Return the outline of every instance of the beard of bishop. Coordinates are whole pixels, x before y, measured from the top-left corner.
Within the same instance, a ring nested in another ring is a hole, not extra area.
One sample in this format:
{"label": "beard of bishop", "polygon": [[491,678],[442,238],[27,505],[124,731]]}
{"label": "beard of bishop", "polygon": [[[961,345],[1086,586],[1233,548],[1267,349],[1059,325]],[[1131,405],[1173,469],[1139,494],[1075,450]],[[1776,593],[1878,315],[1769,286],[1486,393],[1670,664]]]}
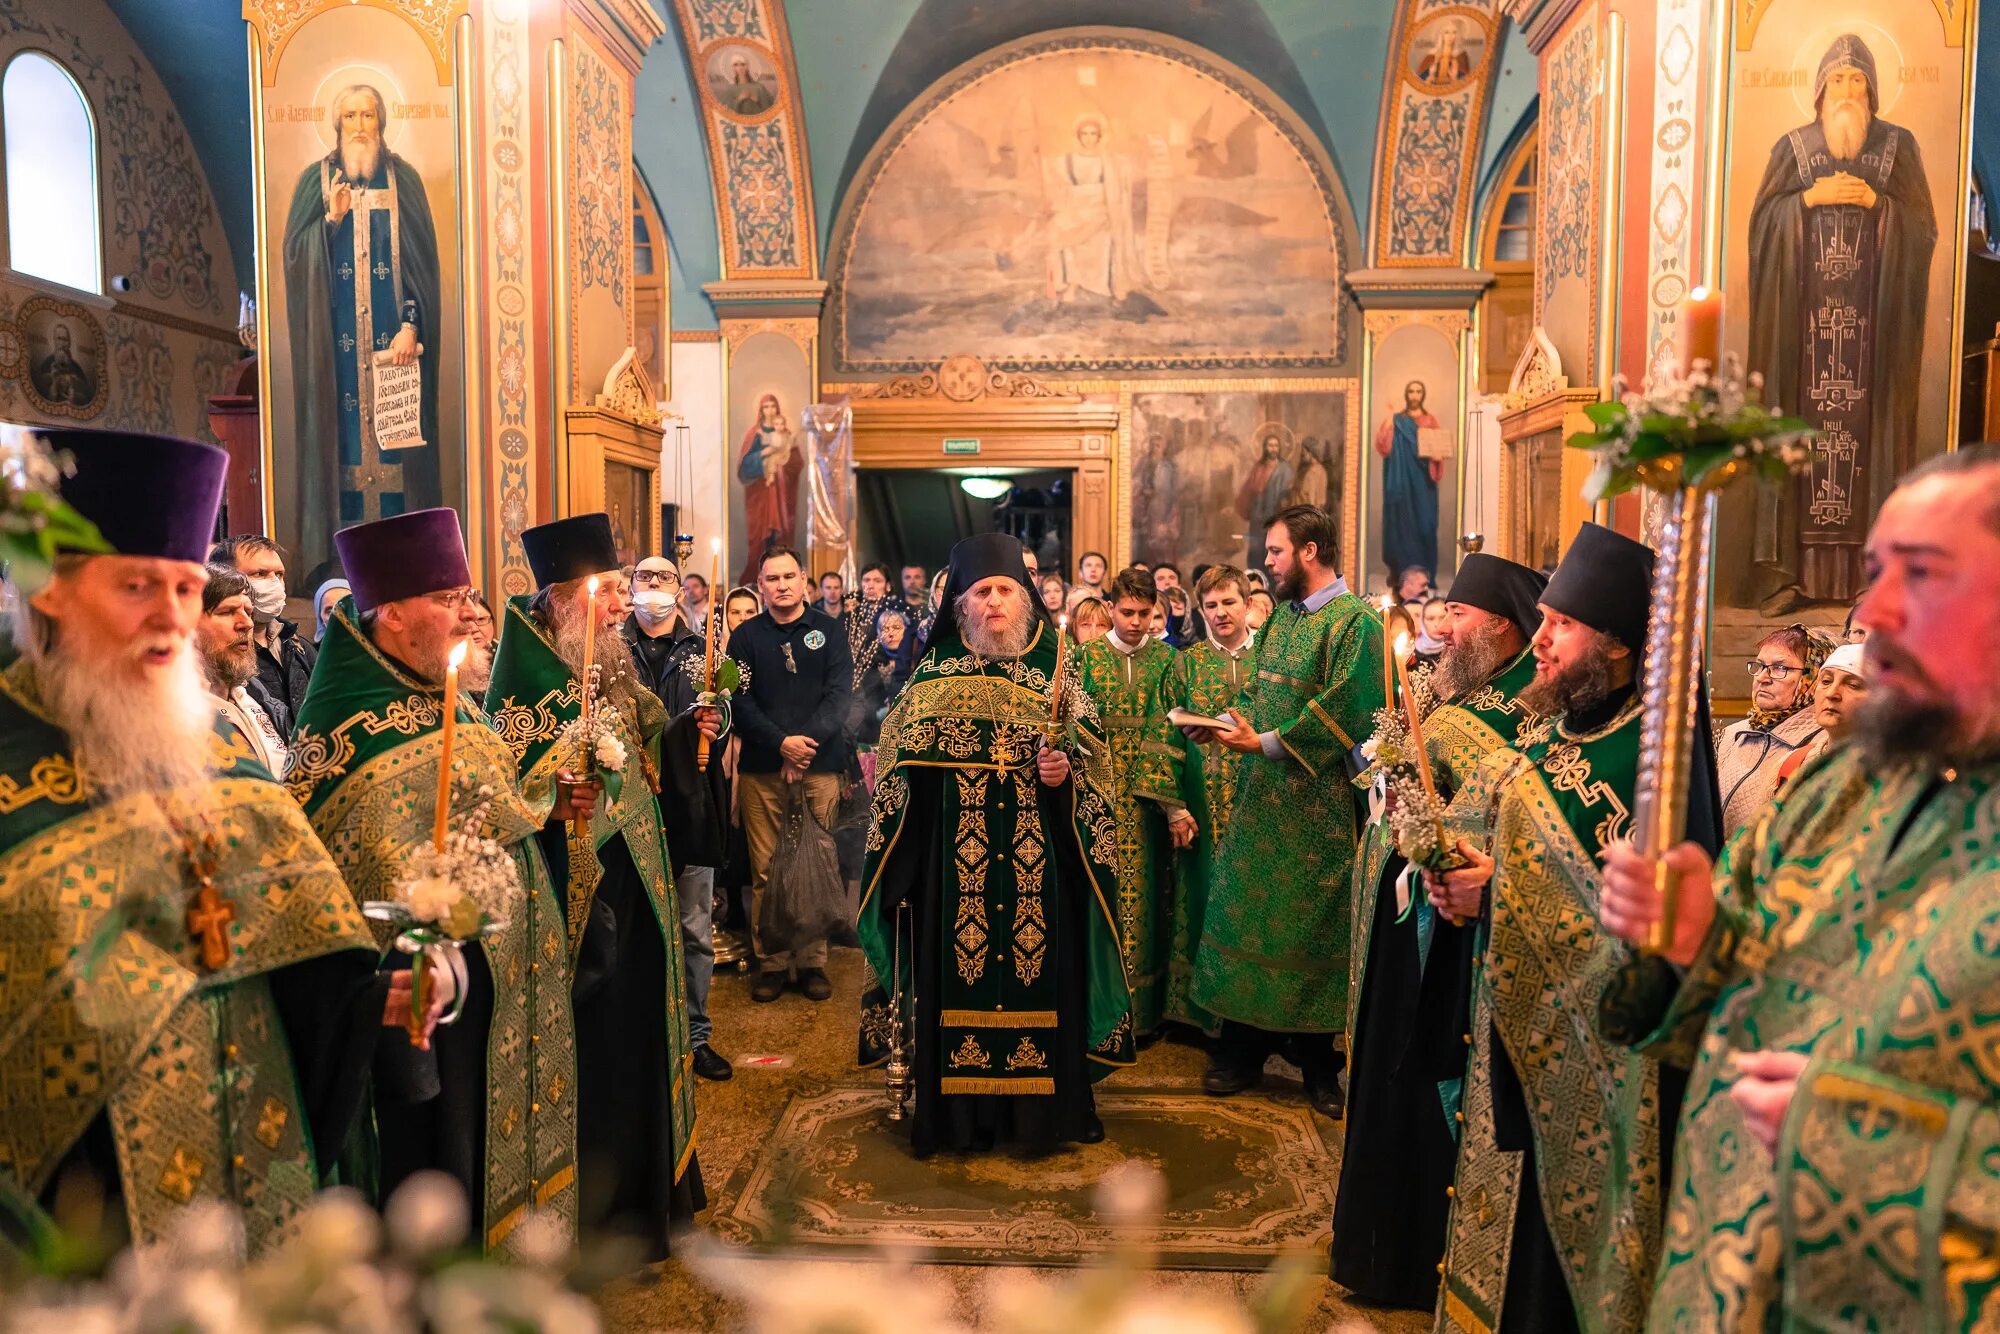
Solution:
{"label": "beard of bishop", "polygon": [[961,595],[955,604],[963,639],[968,649],[982,658],[995,659],[1017,658],[1025,652],[1032,636],[1033,620],[1030,608],[1025,599],[1016,603],[1006,624],[997,631],[989,629],[982,618],[975,618],[969,607],[969,595]]}
{"label": "beard of bishop", "polygon": [[1490,614],[1485,621],[1469,632],[1454,632],[1453,642],[1444,651],[1436,670],[1435,682],[1437,698],[1448,701],[1458,699],[1491,677],[1512,658],[1510,639],[1511,622]]}
{"label": "beard of bishop", "polygon": [[216,706],[209,694],[192,638],[181,638],[171,662],[159,667],[144,667],[139,656],[155,645],[152,641],[97,643],[86,630],[59,628],[46,649],[29,648],[41,703],[52,720],[68,734],[77,765],[90,789],[113,800],[141,792],[180,789],[199,803],[206,780],[214,774],[213,749]]}
{"label": "beard of bishop", "polygon": [[1851,160],[1859,156],[1868,136],[1873,117],[1865,93],[1844,95],[1836,99],[1830,94],[1822,107],[1820,118],[1829,153],[1838,160]]}
{"label": "beard of bishop", "polygon": [[1597,637],[1575,661],[1554,674],[1537,676],[1518,696],[1522,704],[1533,712],[1544,717],[1587,711],[1607,699],[1615,686],[1610,650],[1619,642],[1607,632],[1598,632]]}
{"label": "beard of bishop", "polygon": [[[600,627],[596,635],[592,661],[596,670],[600,699],[620,707],[633,703],[641,687],[630,653],[616,630]],[[581,683],[584,668],[587,623],[586,616],[568,597],[551,601],[551,611],[555,621],[553,635],[557,652]]]}

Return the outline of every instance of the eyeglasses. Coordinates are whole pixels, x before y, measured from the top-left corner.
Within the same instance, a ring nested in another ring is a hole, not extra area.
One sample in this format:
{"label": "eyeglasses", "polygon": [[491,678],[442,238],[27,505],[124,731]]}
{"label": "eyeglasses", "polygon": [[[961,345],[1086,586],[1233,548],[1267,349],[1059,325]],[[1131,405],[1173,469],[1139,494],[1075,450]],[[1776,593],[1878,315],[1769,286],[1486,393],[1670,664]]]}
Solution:
{"label": "eyeglasses", "polygon": [[1804,668],[1754,660],[1745,663],[1747,672],[1753,679],[1763,676],[1770,676],[1782,682],[1793,676],[1804,674]]}
{"label": "eyeglasses", "polygon": [[477,590],[469,588],[432,593],[425,595],[431,600],[448,609],[455,610],[464,607],[477,605],[479,596]]}
{"label": "eyeglasses", "polygon": [[634,573],[631,580],[635,586],[645,588],[679,586],[679,578],[671,573],[660,571],[641,570]]}

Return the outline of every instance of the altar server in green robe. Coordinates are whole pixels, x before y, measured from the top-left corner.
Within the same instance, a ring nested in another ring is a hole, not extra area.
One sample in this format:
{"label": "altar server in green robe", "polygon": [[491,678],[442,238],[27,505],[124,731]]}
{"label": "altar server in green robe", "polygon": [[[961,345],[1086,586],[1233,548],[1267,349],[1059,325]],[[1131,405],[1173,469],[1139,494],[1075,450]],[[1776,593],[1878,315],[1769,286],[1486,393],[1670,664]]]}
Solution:
{"label": "altar server in green robe", "polygon": [[0,1044],[0,1252],[55,1247],[58,1226],[102,1257],[127,1242],[153,1246],[174,1239],[182,1207],[201,1200],[234,1206],[252,1254],[277,1244],[311,1200],[361,1116],[377,1041],[409,1017],[409,970],[378,971],[376,945],[345,883],[295,802],[215,712],[193,646],[228,458],[211,445],[119,432],[61,430],[43,435],[75,468],[59,485],[63,499],[97,528],[116,554],[61,552],[44,587],[18,591],[9,643],[0,659]]}
{"label": "altar server in green robe", "polygon": [[466,645],[452,739],[449,830],[458,831],[480,810],[479,832],[508,848],[517,880],[499,932],[463,946],[464,1008],[454,1023],[440,1030],[429,1055],[388,1047],[377,1060],[376,1109],[383,1197],[419,1169],[444,1170],[465,1189],[482,1246],[501,1251],[531,1214],[548,1210],[572,1233],[576,1215],[576,1077],[564,918],[537,838],[542,821],[520,795],[513,754],[487,723],[476,689],[490,673],[489,650],[471,636],[476,622],[468,559],[455,510],[430,508],[344,529],[333,537],[352,591],[331,616],[296,724],[289,784],[359,901],[391,900],[417,854],[433,840],[443,736],[443,695],[448,661],[456,645]]}
{"label": "altar server in green robe", "polygon": [[[1598,854],[1629,829],[1638,766],[1640,709],[1635,684],[1643,657],[1652,549],[1607,528],[1585,523],[1541,596],[1542,623],[1534,636],[1535,678],[1518,697],[1540,720],[1517,727],[1513,745],[1486,757],[1452,807],[1464,868],[1423,877],[1433,906],[1461,919],[1485,916],[1485,942],[1475,969],[1463,1122],[1438,1321],[1446,1331],[1632,1331],[1640,1329],[1660,1242],[1663,1160],[1671,1142],[1681,1080],[1615,1043],[1601,1028],[1596,1001],[1630,951],[1597,924]],[[1721,823],[1712,752],[1704,733],[1696,746],[1688,804],[1690,836],[1713,847]]]}
{"label": "altar server in green robe", "polygon": [[1159,600],[1150,573],[1126,569],[1113,578],[1106,593],[1111,601],[1112,628],[1108,633],[1081,646],[1075,654],[1078,683],[1095,705],[1098,724],[1111,745],[1109,777],[1116,821],[1120,926],[1137,1034],[1143,1037],[1155,1031],[1167,1014],[1173,902],[1173,860],[1165,813],[1157,803],[1143,799],[1135,786],[1141,775],[1150,719],[1157,713],[1162,687],[1177,654],[1150,630]]}
{"label": "altar server in green robe", "polygon": [[[541,839],[565,909],[578,1064],[576,1103],[581,1223],[586,1234],[607,1230],[631,1238],[648,1261],[665,1256],[670,1232],[685,1226],[706,1202],[695,1150],[694,1083],[678,911],[656,795],[658,739],[666,724],[664,705],[642,685],[618,631],[628,609],[609,517],[600,511],[522,530],[522,544],[540,591],[508,599],[485,704],[494,726],[515,754],[524,797],[543,824]],[[608,724],[614,745],[599,742],[586,755],[564,731],[581,713],[586,656],[600,688],[592,715]],[[578,806],[577,787],[599,794],[586,811]]]}
{"label": "altar server in green robe", "polygon": [[1175,859],[1165,993],[1165,1019],[1213,1034],[1217,1020],[1190,998],[1195,957],[1219,851],[1233,811],[1243,756],[1216,743],[1197,744],[1170,721],[1169,712],[1179,708],[1209,718],[1243,706],[1255,674],[1254,636],[1247,623],[1249,584],[1243,570],[1223,564],[1209,568],[1197,582],[1196,597],[1207,632],[1205,638],[1174,655],[1150,717],[1144,757],[1133,789],[1165,810]]}
{"label": "altar server in green robe", "polygon": [[1116,913],[1119,892],[1108,748],[1069,662],[1061,664],[1056,627],[1030,585],[1018,540],[986,533],[955,545],[926,652],[883,723],[857,933],[877,984],[863,997],[862,1046],[870,1058],[909,1059],[914,1079],[913,1152],[984,1151],[1008,1142],[1031,1152],[1104,1139],[1090,1084],[1134,1059],[1134,1037]]}
{"label": "altar server in green robe", "polygon": [[[1370,1302],[1429,1311],[1436,1301],[1456,1157],[1456,1128],[1468,1051],[1463,1042],[1477,921],[1455,922],[1434,910],[1379,815],[1365,826],[1355,879],[1354,944],[1348,1035],[1350,1100],[1329,1267],[1334,1280]],[[1432,706],[1422,719],[1423,739],[1439,793],[1446,801],[1466,786],[1480,760],[1513,743],[1517,728],[1533,717],[1518,695],[1534,676],[1535,660],[1527,645],[1542,620],[1537,605],[1547,578],[1525,566],[1485,553],[1466,554],[1442,603],[1447,609],[1441,659],[1429,677]]]}
{"label": "altar server in green robe", "polygon": [[[1692,1065],[1650,1329],[1974,1331],[2000,1328],[2000,691],[1992,662],[2000,625],[2000,447],[1985,444],[1941,456],[1906,478],[1884,503],[1866,546],[1870,584],[1855,617],[1868,631],[1869,695],[1847,743],[1800,773],[1714,864],[1700,848],[1682,845],[1666,857],[1678,884],[1676,931],[1666,957],[1683,973],[1667,1008],[1650,1016],[1645,1049]],[[1622,844],[1607,856],[1603,918],[1608,929],[1637,942],[1660,913],[1654,863]]]}
{"label": "altar server in green robe", "polygon": [[1345,1023],[1352,876],[1358,826],[1351,751],[1372,731],[1372,715],[1383,703],[1381,622],[1335,571],[1334,518],[1320,507],[1299,504],[1279,512],[1263,539],[1280,603],[1259,634],[1255,682],[1228,731],[1194,728],[1189,737],[1201,744],[1216,742],[1244,756],[1234,810],[1220,849],[1195,961],[1191,1000],[1224,1022],[1203,1087],[1216,1096],[1238,1093],[1260,1081],[1267,1057],[1282,1048],[1301,1066],[1308,1098],[1322,1114],[1338,1118],[1344,1109],[1335,1039]]}

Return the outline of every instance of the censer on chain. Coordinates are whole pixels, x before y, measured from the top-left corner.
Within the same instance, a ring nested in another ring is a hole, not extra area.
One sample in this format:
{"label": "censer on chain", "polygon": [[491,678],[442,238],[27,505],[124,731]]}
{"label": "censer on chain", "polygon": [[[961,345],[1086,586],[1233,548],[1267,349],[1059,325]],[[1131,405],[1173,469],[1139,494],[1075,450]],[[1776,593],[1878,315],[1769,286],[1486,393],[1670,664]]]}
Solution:
{"label": "censer on chain", "polygon": [[898,904],[892,950],[892,973],[890,999],[889,1053],[885,1069],[885,1084],[890,1097],[888,1118],[892,1123],[905,1120],[914,1085],[910,1056],[908,1026],[905,1019],[901,967],[901,946],[909,913],[909,903]]}

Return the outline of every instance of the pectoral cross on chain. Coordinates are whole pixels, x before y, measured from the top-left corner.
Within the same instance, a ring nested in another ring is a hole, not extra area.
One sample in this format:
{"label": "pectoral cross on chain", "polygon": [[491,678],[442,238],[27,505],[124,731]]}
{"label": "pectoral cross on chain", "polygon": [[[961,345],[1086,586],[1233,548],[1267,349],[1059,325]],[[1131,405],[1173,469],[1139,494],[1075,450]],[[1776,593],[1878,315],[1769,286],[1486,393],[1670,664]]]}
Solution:
{"label": "pectoral cross on chain", "polygon": [[237,916],[233,905],[219,893],[213,878],[217,865],[214,835],[203,835],[199,846],[191,840],[187,853],[187,874],[196,889],[186,911],[185,924],[191,940],[197,946],[203,968],[211,972],[221,969],[229,960],[228,928]]}

